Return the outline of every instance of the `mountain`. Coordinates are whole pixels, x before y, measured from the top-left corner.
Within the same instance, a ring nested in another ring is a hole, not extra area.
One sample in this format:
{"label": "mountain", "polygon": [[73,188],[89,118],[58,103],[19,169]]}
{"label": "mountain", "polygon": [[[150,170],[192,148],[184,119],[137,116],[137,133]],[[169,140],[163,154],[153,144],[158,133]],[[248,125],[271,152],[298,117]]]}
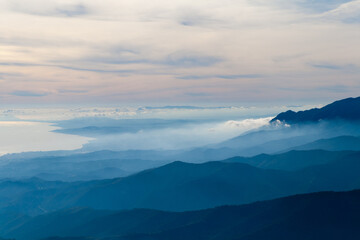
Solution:
{"label": "mountain", "polygon": [[[105,180],[66,183],[62,182],[48,182],[37,179],[31,179],[22,182],[12,181],[4,181],[0,184],[1,210],[36,215],[71,207],[87,207],[98,209],[120,210],[138,208],[145,208],[169,211],[182,211],[195,210],[230,204],[241,204],[287,196],[295,194],[334,190],[335,191],[342,191],[360,188],[360,152],[336,153],[337,157],[331,157],[329,152],[314,151],[310,153],[303,153],[292,152],[287,156],[295,156],[286,160],[282,154],[277,157],[268,157],[270,163],[268,167],[262,160],[268,158],[263,156],[256,157],[253,163],[259,163],[268,168],[276,166],[280,168],[286,168],[293,171],[266,169],[251,166],[243,163],[222,161],[199,164],[176,162],[157,168],[148,170],[123,178]],[[291,169],[292,160],[299,169]],[[313,158],[315,163],[310,163]]]}
{"label": "mountain", "polygon": [[[360,136],[360,127],[359,122],[346,122],[333,121],[329,122],[324,122],[304,124],[301,125],[297,124],[293,125],[274,124],[260,130],[249,132],[210,147],[212,147],[216,150],[222,151],[221,148],[225,148],[233,150],[233,156],[254,156],[262,153],[271,154],[288,151],[302,145],[308,144],[321,139],[328,139],[343,136],[353,136],[355,137]],[[347,149],[338,149],[342,151]]]}
{"label": "mountain", "polygon": [[157,161],[136,159],[131,158],[124,153],[120,152],[106,151],[99,151],[97,152],[71,154],[67,156],[47,156],[32,158],[24,158],[8,160],[4,160],[0,166],[0,178],[23,179],[35,177],[51,181],[83,181],[99,179],[106,179],[127,176],[140,171],[160,166],[170,162],[161,160]]}
{"label": "mountain", "polygon": [[[0,186],[0,196],[3,196],[0,208],[7,211],[18,212],[35,215],[75,206],[90,207],[98,209],[112,209],[119,210],[123,209],[144,208],[177,211],[202,209],[227,204],[238,204],[279,197],[297,193],[305,191],[305,186],[289,172],[259,169],[246,164],[238,163],[212,162],[201,164],[194,164],[179,162],[175,162],[159,168],[149,170],[124,178],[95,181],[66,183],[60,182],[48,182],[37,179],[31,179],[19,182],[15,181],[4,181]],[[8,196],[9,192],[14,194]]]}
{"label": "mountain", "polygon": [[290,110],[286,112],[281,113],[271,120],[272,123],[277,121],[284,122],[291,124],[299,124],[304,123],[317,122],[321,120],[337,120],[360,121],[360,97],[356,98],[349,98],[337,101],[328,105],[327,105],[320,109],[316,108],[310,110],[295,112]]}
{"label": "mountain", "polygon": [[119,209],[146,208],[175,211],[202,209],[227,204],[231,204],[246,203],[259,200],[274,198],[280,196],[284,196],[288,193],[293,194],[303,189],[301,181],[293,177],[291,173],[272,170],[265,170],[253,167],[249,165],[240,163],[212,162],[201,164],[194,164],[179,162],[175,162],[162,167],[147,171],[122,179],[116,179],[105,182],[101,182],[97,186],[90,189],[80,198],[76,205],[81,206],[86,206],[101,209]]}
{"label": "mountain", "polygon": [[360,139],[359,137],[351,136],[341,136],[337,137],[328,139],[322,139],[306,144],[302,145],[292,148],[294,150],[306,150],[319,149],[331,151],[360,151]]}
{"label": "mountain", "polygon": [[156,169],[143,172],[121,180],[114,180],[91,189],[82,196],[77,203],[78,206],[86,206],[101,209],[115,209],[148,208],[164,210],[179,211],[207,208],[227,204],[241,204],[295,194],[328,190],[349,190],[360,188],[360,152],[356,152],[325,164],[312,166],[292,172],[266,169],[262,169],[239,163],[212,162],[203,164],[192,164],[177,162]]}
{"label": "mountain", "polygon": [[139,209],[128,211],[112,211],[96,210],[85,208],[79,208],[64,210],[36,217],[26,220],[21,224],[7,232],[3,231],[2,235],[20,240],[36,240],[40,239],[53,240],[170,240],[205,240],[209,239],[218,240],[281,240],[290,239],[294,240],[341,239],[360,239],[360,190],[348,192],[324,192],[294,196],[239,206],[224,206],[200,211],[182,212],[166,212],[153,210]]}
{"label": "mountain", "polygon": [[229,159],[223,160],[227,162],[232,162],[245,163],[257,167],[267,169],[286,170],[293,171],[303,169],[312,166],[325,164],[333,162],[333,161],[343,159],[347,157],[350,157],[355,153],[351,151],[339,151],[335,152],[331,151],[318,150],[302,151],[293,150],[291,151],[274,155],[262,154],[252,157],[234,157]]}

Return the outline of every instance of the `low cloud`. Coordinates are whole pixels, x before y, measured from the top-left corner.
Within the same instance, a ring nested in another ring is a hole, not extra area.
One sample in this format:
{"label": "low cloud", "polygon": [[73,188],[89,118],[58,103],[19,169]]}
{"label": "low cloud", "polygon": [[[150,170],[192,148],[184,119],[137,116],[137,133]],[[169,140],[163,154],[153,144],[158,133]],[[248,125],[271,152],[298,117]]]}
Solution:
{"label": "low cloud", "polygon": [[262,118],[260,119],[249,119],[237,121],[231,121],[207,123],[201,123],[190,124],[176,128],[156,129],[154,130],[140,131],[136,133],[131,133],[108,135],[100,136],[83,147],[85,150],[89,149],[96,150],[100,149],[123,150],[140,150],[161,149],[165,150],[184,149],[196,147],[200,147],[205,145],[218,143],[237,136],[247,131],[268,125],[271,118]]}

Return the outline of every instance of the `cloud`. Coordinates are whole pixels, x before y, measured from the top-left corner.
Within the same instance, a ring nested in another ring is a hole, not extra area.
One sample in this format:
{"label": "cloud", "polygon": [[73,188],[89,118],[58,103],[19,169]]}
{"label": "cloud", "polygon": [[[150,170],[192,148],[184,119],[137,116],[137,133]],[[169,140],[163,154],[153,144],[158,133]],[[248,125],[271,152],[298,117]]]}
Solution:
{"label": "cloud", "polygon": [[246,78],[244,79],[253,78],[258,78],[263,77],[263,75],[257,74],[244,74],[240,75],[217,75],[216,77],[224,79],[237,79]]}
{"label": "cloud", "polygon": [[[334,92],[337,93],[347,93],[351,92],[351,89],[354,88],[354,86],[335,85],[331,86],[328,86],[318,87],[314,89],[317,91]],[[355,87],[356,88],[358,89],[360,87]]]}
{"label": "cloud", "polygon": [[17,77],[15,76],[19,77],[24,76],[20,73],[6,72],[0,72],[0,79],[3,79],[7,77],[15,77],[13,76]]}
{"label": "cloud", "polygon": [[60,93],[88,93],[88,91],[86,90],[82,90],[68,89],[61,89],[57,91]]}
{"label": "cloud", "polygon": [[202,110],[225,109],[230,109],[233,107],[221,107],[223,106],[217,107],[208,107],[190,106],[163,106],[159,107],[144,107],[144,109],[151,110],[158,110],[165,109],[170,110],[168,109],[174,110],[172,109],[189,110]]}
{"label": "cloud", "polygon": [[[36,92],[40,89],[48,89],[51,93],[41,99],[54,103],[65,102],[104,103],[125,102],[129,103],[168,102],[172,104],[188,104],[195,99],[192,93],[209,94],[209,100],[224,102],[284,100],[289,99],[309,99],[309,95],[301,90],[291,95],[280,88],[313,88],[320,82],[332,87],[341,84],[350,86],[359,79],[359,70],[351,65],[358,62],[360,32],[357,25],[359,1],[322,1],[298,0],[294,1],[276,0],[272,1],[264,0],[183,0],[147,2],[141,0],[107,1],[89,0],[85,1],[71,0],[0,0],[0,21],[8,23],[0,25],[0,43],[2,47],[0,58],[1,71],[16,73],[20,75],[0,76],[2,88],[10,92],[24,87],[29,91]],[[316,98],[339,98],[344,95],[329,90],[329,92],[322,91]],[[64,95],[58,89],[83,89],[87,94]],[[21,103],[22,99],[7,96],[5,101]],[[356,95],[356,91],[350,89],[350,94]],[[34,97],[29,102],[40,101]],[[27,27],[31,21],[31,28]]]}
{"label": "cloud", "polygon": [[176,78],[178,79],[191,80],[216,78],[221,79],[230,79],[228,80],[235,79],[244,79],[255,78],[259,78],[263,77],[262,75],[258,74],[241,74],[237,75],[204,75],[200,76],[196,75],[190,75],[180,76]]}
{"label": "cloud", "polygon": [[346,94],[350,93],[354,90],[358,90],[360,88],[360,84],[359,86],[355,85],[345,85],[337,84],[335,85],[329,85],[317,86],[313,86],[310,88],[281,88],[282,90],[294,92],[312,92],[315,93],[313,94],[322,92],[329,93],[346,93]]}
{"label": "cloud", "polygon": [[222,61],[220,58],[212,56],[207,56],[200,54],[192,52],[188,52],[180,51],[171,54],[167,56],[168,57],[164,60],[164,64],[171,65],[171,66],[192,67],[208,67],[216,64]]}
{"label": "cloud", "polygon": [[326,69],[336,70],[343,69],[343,67],[342,66],[327,64],[311,64],[311,66],[315,68]]}
{"label": "cloud", "polygon": [[14,0],[9,3],[12,11],[17,12],[33,15],[45,16],[56,17],[75,17],[89,14],[89,11],[86,5],[72,1],[63,2],[59,1],[49,1],[45,2],[40,0],[33,0],[30,5],[28,1],[20,0]]}
{"label": "cloud", "polygon": [[360,22],[360,0],[355,0],[357,1],[346,1],[346,3],[342,4],[336,8],[326,12],[322,15],[321,14],[321,18],[329,20],[342,21],[342,22],[351,24]]}
{"label": "cloud", "polygon": [[215,122],[197,122],[179,126],[171,127],[164,129],[156,129],[140,131],[133,133],[116,134],[110,135],[100,136],[95,140],[85,145],[83,149],[99,149],[103,148],[113,150],[137,150],[164,149],[168,150],[179,149],[184,149],[188,148],[199,147],[210,144],[214,144],[237,136],[247,131],[268,125],[272,117],[270,118],[248,119],[237,121],[233,120],[229,121]]}
{"label": "cloud", "polygon": [[296,1],[298,5],[302,7],[313,11],[320,12],[326,12],[334,9],[342,5],[343,4],[354,1],[352,0],[315,0],[317,1],[311,0],[303,0],[299,1]]}
{"label": "cloud", "polygon": [[56,15],[66,16],[68,17],[72,17],[84,15],[88,14],[88,11],[84,4],[78,4],[77,5],[63,6],[56,8],[55,11]]}
{"label": "cloud", "polygon": [[208,16],[201,12],[196,10],[187,8],[188,9],[183,9],[179,14],[178,20],[179,24],[185,26],[189,27],[200,26],[204,26],[208,27],[212,25],[217,25],[223,21],[216,19],[215,19],[210,16]]}
{"label": "cloud", "polygon": [[304,12],[312,14],[313,13],[321,13],[333,10],[345,3],[351,2],[354,0],[295,0],[291,1],[283,0],[274,0],[270,1],[264,0],[255,0],[255,3],[262,5],[267,4],[265,5],[276,6],[283,9],[288,9],[295,10],[300,12]]}
{"label": "cloud", "polygon": [[[67,65],[49,64],[38,64],[34,63],[18,62],[0,62],[0,65],[5,66],[9,66],[28,67],[47,67],[64,69],[76,71],[92,72],[103,73],[129,73],[134,72],[131,70],[111,69],[104,69],[90,68],[71,66],[71,64]],[[15,75],[14,73],[13,76]]]}
{"label": "cloud", "polygon": [[42,92],[25,91],[14,91],[10,93],[11,95],[21,97],[43,97],[48,95],[48,93]]}
{"label": "cloud", "polygon": [[208,97],[212,95],[210,93],[202,92],[188,92],[184,94],[188,95],[186,96],[197,97]]}
{"label": "cloud", "polygon": [[340,65],[328,63],[313,63],[309,65],[315,68],[323,69],[334,70],[355,70],[359,68],[356,65],[352,64]]}

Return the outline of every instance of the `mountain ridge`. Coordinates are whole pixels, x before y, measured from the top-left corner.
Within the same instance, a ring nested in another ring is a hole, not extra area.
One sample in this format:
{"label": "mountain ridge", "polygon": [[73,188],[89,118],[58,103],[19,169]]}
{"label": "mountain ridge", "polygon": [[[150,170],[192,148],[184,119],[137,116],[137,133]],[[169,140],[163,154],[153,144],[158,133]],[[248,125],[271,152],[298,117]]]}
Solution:
{"label": "mountain ridge", "polygon": [[125,211],[108,211],[85,208],[78,208],[63,210],[29,219],[8,232],[1,232],[2,236],[24,240],[54,239],[63,240],[77,239],[110,240],[180,240],[184,239],[195,240],[206,240],[210,238],[214,240],[264,240],[307,239],[312,240],[321,239],[357,239],[360,235],[360,208],[358,204],[360,200],[360,190],[345,192],[335,192],[331,191],[307,194],[300,194],[282,198],[243,205],[230,205],[197,211],[183,212],[169,212],[145,209],[137,209]]}
{"label": "mountain ridge", "polygon": [[271,120],[272,124],[278,121],[293,124],[298,124],[314,122],[318,122],[321,120],[335,120],[360,121],[360,96],[355,98],[348,98],[336,101],[321,108],[315,108],[308,110],[296,112],[289,110],[285,112],[279,114]]}

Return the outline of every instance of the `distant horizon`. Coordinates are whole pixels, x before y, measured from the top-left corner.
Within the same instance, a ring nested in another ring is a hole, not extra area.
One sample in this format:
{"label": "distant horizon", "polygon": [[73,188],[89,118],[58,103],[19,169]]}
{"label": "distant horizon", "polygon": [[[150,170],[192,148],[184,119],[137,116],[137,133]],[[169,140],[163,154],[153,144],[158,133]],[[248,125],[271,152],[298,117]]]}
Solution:
{"label": "distant horizon", "polygon": [[340,100],[348,98],[355,98],[360,96],[354,95],[347,95],[338,97],[316,98],[286,99],[276,100],[238,101],[187,101],[189,102],[179,101],[175,102],[169,101],[149,101],[129,102],[125,101],[111,102],[87,102],[83,101],[75,102],[48,102],[44,101],[40,102],[23,102],[19,103],[11,102],[13,103],[1,102],[0,104],[0,108],[12,107],[17,108],[22,108],[20,107],[28,108],[65,107],[156,107],[162,108],[165,107],[246,107],[269,106],[279,106],[296,107],[308,105],[309,106],[319,106],[328,104]]}

